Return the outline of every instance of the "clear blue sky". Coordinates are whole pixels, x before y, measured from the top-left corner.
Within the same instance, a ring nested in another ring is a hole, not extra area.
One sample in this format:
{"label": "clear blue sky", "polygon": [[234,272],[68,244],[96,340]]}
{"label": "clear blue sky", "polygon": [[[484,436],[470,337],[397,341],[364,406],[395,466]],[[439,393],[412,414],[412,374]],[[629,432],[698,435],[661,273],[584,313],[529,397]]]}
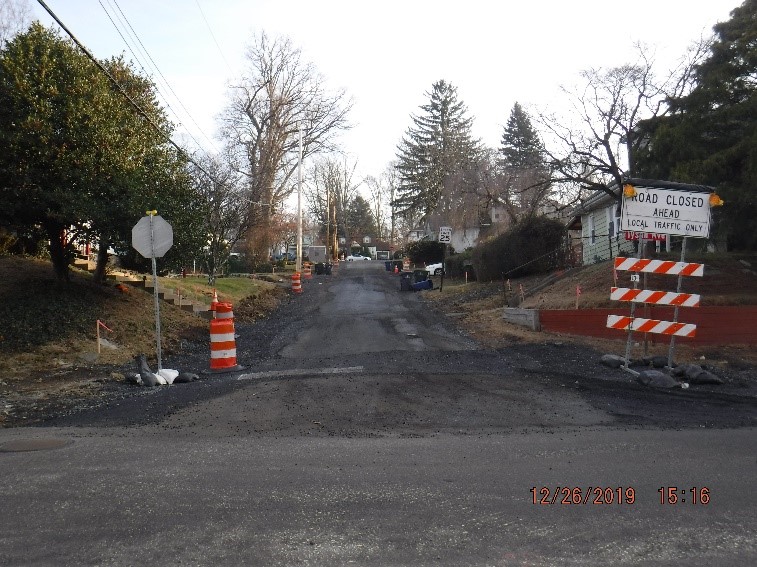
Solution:
{"label": "clear blue sky", "polygon": [[[687,45],[709,31],[717,21],[727,20],[731,10],[741,4],[739,0],[635,0],[627,3],[608,0],[472,0],[462,1],[432,0],[288,0],[45,0],[52,10],[99,59],[123,53],[133,58],[100,3],[114,16],[122,11],[182,104],[178,103],[166,87],[161,88],[181,122],[203,145],[210,146],[193,122],[211,139],[215,133],[214,118],[223,108],[227,83],[242,70],[245,47],[254,32],[263,30],[270,35],[287,35],[325,77],[329,88],[343,88],[354,99],[353,130],[343,137],[344,147],[357,162],[360,175],[379,175],[395,154],[395,148],[432,84],[442,78],[456,86],[474,119],[474,133],[488,145],[496,148],[511,108],[516,101],[527,107],[559,104],[561,84],[570,86],[582,68],[618,66],[632,61],[632,44],[637,40],[655,46],[661,70],[683,54]],[[29,0],[36,18],[48,26],[53,22],[36,1]]]}

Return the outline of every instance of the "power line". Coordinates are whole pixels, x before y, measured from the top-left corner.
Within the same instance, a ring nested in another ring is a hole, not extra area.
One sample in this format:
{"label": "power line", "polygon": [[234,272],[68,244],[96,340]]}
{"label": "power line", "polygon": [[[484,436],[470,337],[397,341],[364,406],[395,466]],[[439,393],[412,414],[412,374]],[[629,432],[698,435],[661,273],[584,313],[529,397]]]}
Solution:
{"label": "power line", "polygon": [[[146,48],[116,0],[106,0],[106,2],[111,3],[115,6],[120,18],[118,18],[128,35],[138,43],[137,50],[143,54],[148,62],[147,66],[151,68],[156,79],[162,79],[162,83],[173,96],[188,117],[197,129],[216,151],[218,150],[214,143],[202,129],[189,111],[175,92]],[[106,7],[102,0],[98,0],[101,6],[119,35],[142,69],[147,76],[148,73],[134,48],[127,38],[126,38]],[[201,148],[201,145],[194,136],[184,124],[166,96],[163,96],[166,106],[174,115],[179,123],[189,135],[197,146]],[[156,84],[156,88],[160,93],[159,86]]]}
{"label": "power line", "polygon": [[195,0],[200,13],[217,48],[221,57],[226,65],[229,71],[233,76],[234,72],[224,54],[216,38],[201,6],[199,0]]}
{"label": "power line", "polygon": [[171,136],[167,133],[157,124],[152,119],[132,98],[123,88],[107,69],[78,39],[46,4],[43,0],[37,0],[38,2],[67,34],[77,46],[98,68],[109,80],[114,85],[117,90],[149,125],[156,131],[182,155],[208,177],[213,182],[218,183],[210,173],[206,171],[204,167],[193,159],[184,149],[171,139]]}

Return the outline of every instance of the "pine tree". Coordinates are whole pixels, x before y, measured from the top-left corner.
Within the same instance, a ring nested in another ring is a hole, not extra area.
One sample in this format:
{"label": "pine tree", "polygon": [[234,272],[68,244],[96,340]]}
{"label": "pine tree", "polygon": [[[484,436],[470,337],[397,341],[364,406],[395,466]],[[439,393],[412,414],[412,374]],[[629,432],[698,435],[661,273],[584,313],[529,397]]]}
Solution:
{"label": "pine tree", "polygon": [[506,194],[501,196],[506,203],[507,210],[513,222],[522,216],[533,216],[550,190],[548,169],[545,164],[543,144],[528,115],[516,101],[502,135],[500,152],[502,156],[501,163]]}
{"label": "pine tree", "polygon": [[431,92],[427,93],[429,103],[421,106],[422,114],[418,116],[412,115],[413,127],[409,128],[397,149],[397,168],[399,183],[394,204],[396,213],[408,218],[426,217],[440,207],[444,195],[464,191],[458,180],[467,178],[459,174],[473,167],[481,151],[479,142],[473,139],[471,133],[472,118],[467,115],[467,108],[457,97],[457,88],[441,80],[433,84]]}
{"label": "pine tree", "polygon": [[527,114],[517,101],[513,107],[502,136],[500,152],[503,156],[503,162],[505,166],[518,168],[539,167],[543,165],[543,145]]}

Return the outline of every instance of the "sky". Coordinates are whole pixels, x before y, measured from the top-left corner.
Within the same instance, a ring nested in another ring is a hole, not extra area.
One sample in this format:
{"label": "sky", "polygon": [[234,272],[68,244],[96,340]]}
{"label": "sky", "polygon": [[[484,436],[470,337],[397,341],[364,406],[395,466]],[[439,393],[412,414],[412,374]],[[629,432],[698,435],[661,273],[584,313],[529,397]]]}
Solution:
{"label": "sky", "polygon": [[[254,35],[262,31],[271,36],[287,36],[322,75],[329,91],[343,89],[354,104],[349,118],[354,127],[340,137],[341,144],[360,176],[379,176],[394,158],[397,145],[427,99],[433,83],[442,79],[453,85],[473,118],[473,134],[490,147],[498,147],[503,130],[515,101],[529,110],[560,107],[564,98],[559,87],[575,84],[582,69],[619,66],[634,61],[633,43],[641,41],[654,48],[660,71],[671,67],[693,41],[710,34],[715,23],[729,19],[729,12],[741,4],[741,0],[637,0],[626,2],[610,0],[381,0],[63,0],[44,0],[51,10],[96,57],[103,59],[123,53],[127,59],[136,59],[104,10],[115,19],[124,15],[129,22],[118,26],[123,30],[131,26],[161,75],[148,65],[148,58],[137,51],[147,74],[155,78],[187,147],[197,142],[212,151],[222,145],[215,139],[216,117],[224,108],[229,84],[244,71],[245,49]],[[55,22],[36,1],[30,0],[34,17],[48,27]]]}

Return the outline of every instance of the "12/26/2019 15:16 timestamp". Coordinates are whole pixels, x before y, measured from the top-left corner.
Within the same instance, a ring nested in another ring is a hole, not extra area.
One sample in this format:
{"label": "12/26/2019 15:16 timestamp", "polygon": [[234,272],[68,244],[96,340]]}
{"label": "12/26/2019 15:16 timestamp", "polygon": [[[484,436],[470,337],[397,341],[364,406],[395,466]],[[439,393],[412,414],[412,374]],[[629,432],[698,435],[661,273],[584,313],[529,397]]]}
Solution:
{"label": "12/26/2019 15:16 timestamp", "polygon": [[[529,491],[532,497],[532,503],[536,505],[625,505],[634,505],[637,501],[636,489],[632,487],[553,487],[544,486],[540,487],[531,487]],[[706,487],[699,487],[681,488],[673,486],[664,486],[657,490],[659,497],[657,502],[661,505],[679,505],[683,504],[696,505],[706,505],[710,503],[710,489]]]}

